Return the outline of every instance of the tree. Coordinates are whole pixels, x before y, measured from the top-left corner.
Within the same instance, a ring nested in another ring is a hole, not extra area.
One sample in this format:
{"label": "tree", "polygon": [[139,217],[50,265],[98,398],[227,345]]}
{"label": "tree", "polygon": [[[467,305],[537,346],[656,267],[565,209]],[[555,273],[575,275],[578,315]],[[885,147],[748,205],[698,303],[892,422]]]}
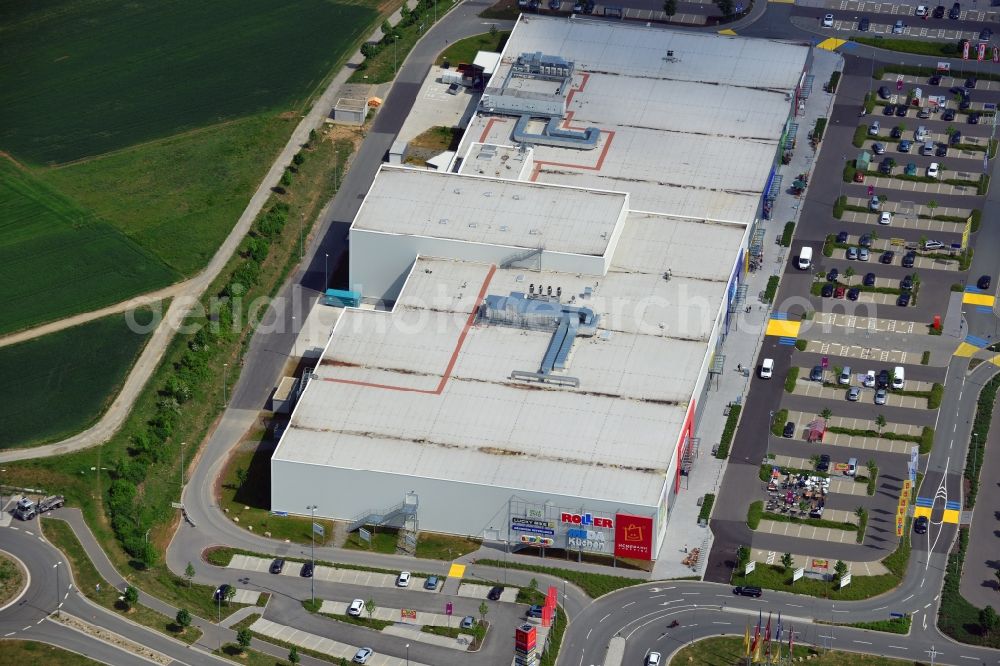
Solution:
{"label": "tree", "polygon": [[177,625],[181,627],[182,630],[187,628],[191,623],[192,619],[190,614],[188,610],[181,608],[177,613],[175,619]]}
{"label": "tree", "polygon": [[496,23],[492,24],[489,31],[489,34],[493,37],[497,36],[498,30]]}
{"label": "tree", "polygon": [[247,650],[250,646],[252,639],[252,634],[249,628],[245,627],[238,630],[237,635],[237,642],[241,648],[241,652]]}
{"label": "tree", "polygon": [[380,29],[383,35],[389,35],[392,31],[392,27],[388,20],[384,20],[380,27]]}
{"label": "tree", "polygon": [[823,419],[828,420],[832,417],[832,412],[833,411],[828,408],[824,408],[820,413],[820,415]]}
{"label": "tree", "polygon": [[997,590],[1000,591],[1000,568],[996,568],[994,572],[994,575],[998,582],[997,586]]}
{"label": "tree", "polygon": [[364,605],[365,609],[368,614],[370,621],[375,609],[376,609],[376,605],[373,598],[369,598]]}
{"label": "tree", "polygon": [[485,601],[482,601],[478,609],[481,618],[481,622],[485,622],[485,618],[489,611],[489,607]]}
{"label": "tree", "polygon": [[869,459],[866,464],[868,475],[871,480],[877,477],[879,469],[875,460],[873,459]]}
{"label": "tree", "polygon": [[298,664],[301,659],[297,651],[297,647],[293,645],[290,649],[288,657],[288,661],[294,666],[294,665]]}
{"label": "tree", "polygon": [[238,487],[241,488],[246,484],[248,477],[248,473],[247,469],[243,467],[239,467],[236,471],[236,475]]}
{"label": "tree", "polygon": [[786,552],[782,556],[780,561],[786,573],[793,565],[794,561],[791,553]]}
{"label": "tree", "polygon": [[196,573],[195,569],[189,560],[185,569],[184,575],[188,581],[188,586],[191,587],[192,581]]}
{"label": "tree", "polygon": [[531,578],[528,586],[529,588],[532,592],[537,591],[539,584],[536,578]]}
{"label": "tree", "polygon": [[848,571],[848,566],[843,560],[839,560],[835,563],[834,570],[838,578],[842,578]]}
{"label": "tree", "polygon": [[675,15],[677,11],[677,0],[664,0],[663,10],[667,17],[669,18]]}
{"label": "tree", "polygon": [[124,601],[127,606],[130,607],[134,605],[138,602],[138,589],[132,586],[127,586],[124,593]]}
{"label": "tree", "polygon": [[875,420],[875,422],[878,428],[879,434],[881,434],[882,430],[887,424],[887,420],[883,414],[878,414]]}
{"label": "tree", "polygon": [[236,589],[232,586],[228,586],[225,592],[225,599],[228,605],[235,596],[236,594]]}
{"label": "tree", "polygon": [[740,546],[737,550],[736,557],[737,555],[737,567],[741,567],[743,563],[749,559],[750,553],[750,549],[745,546]]}
{"label": "tree", "polygon": [[854,268],[849,266],[844,272],[845,277],[849,279],[854,276],[856,272],[855,272]]}
{"label": "tree", "polygon": [[724,17],[728,18],[733,16],[735,13],[735,4],[734,0],[713,0],[722,13]]}
{"label": "tree", "polygon": [[991,605],[987,605],[986,607],[980,610],[979,617],[980,624],[984,634],[988,635],[995,631],[1000,624],[1000,618]]}

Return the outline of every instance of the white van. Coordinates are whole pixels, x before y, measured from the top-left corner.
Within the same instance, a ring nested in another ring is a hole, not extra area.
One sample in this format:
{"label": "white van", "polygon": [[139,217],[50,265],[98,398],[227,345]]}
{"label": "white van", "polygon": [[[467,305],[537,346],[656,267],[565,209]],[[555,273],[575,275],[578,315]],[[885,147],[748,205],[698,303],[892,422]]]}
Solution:
{"label": "white van", "polygon": [[901,366],[894,367],[892,382],[892,388],[895,389],[900,390],[904,388],[905,380],[905,369]]}
{"label": "white van", "polygon": [[773,376],[774,360],[770,358],[765,358],[762,363],[760,369],[759,376],[763,379],[769,379]]}
{"label": "white van", "polygon": [[857,458],[852,457],[848,460],[846,469],[844,472],[845,475],[851,476],[855,476],[857,471],[858,462]]}
{"label": "white van", "polygon": [[811,267],[813,252],[811,246],[804,246],[800,251],[797,265],[800,270],[809,270]]}

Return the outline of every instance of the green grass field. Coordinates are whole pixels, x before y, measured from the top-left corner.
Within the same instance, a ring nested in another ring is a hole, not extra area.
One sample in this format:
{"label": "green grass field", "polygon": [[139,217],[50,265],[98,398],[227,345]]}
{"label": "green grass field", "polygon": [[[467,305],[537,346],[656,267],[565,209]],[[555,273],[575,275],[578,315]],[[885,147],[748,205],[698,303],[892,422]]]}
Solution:
{"label": "green grass field", "polygon": [[328,76],[333,66],[376,18],[375,10],[361,3],[351,4],[317,0],[216,0],[210,3],[185,0],[163,3],[122,3],[111,0],[56,0],[45,3],[5,3],[0,10],[0,60],[9,65],[0,69],[0,148],[21,160],[41,164],[64,163],[226,120],[269,110],[297,110]]}
{"label": "green grass field", "polygon": [[[4,428],[0,429],[0,449],[37,444],[82,430],[96,420],[113,398],[149,336],[129,331],[124,314],[101,319],[21,343],[0,348],[0,377],[7,379],[0,386],[0,399],[6,404]],[[143,323],[149,320],[149,313],[137,313],[135,319]]]}
{"label": "green grass field", "polygon": [[32,641],[16,640],[5,640],[3,644],[3,654],[0,658],[0,664],[44,664],[48,666],[103,666],[103,662],[99,662],[73,652],[44,643]]}
{"label": "green grass field", "polygon": [[[262,177],[298,122],[298,117],[281,119],[275,112],[250,117],[123,150],[91,160],[55,169],[39,169],[38,176],[123,232],[181,274],[190,275],[204,267],[236,222]],[[149,291],[149,281],[135,285],[135,293]]]}
{"label": "green grass field", "polygon": [[104,222],[5,159],[0,158],[0,300],[3,304],[3,315],[0,319],[0,335],[78,312],[89,310],[123,300],[140,291],[146,291],[167,285],[179,278],[178,274],[115,228]]}

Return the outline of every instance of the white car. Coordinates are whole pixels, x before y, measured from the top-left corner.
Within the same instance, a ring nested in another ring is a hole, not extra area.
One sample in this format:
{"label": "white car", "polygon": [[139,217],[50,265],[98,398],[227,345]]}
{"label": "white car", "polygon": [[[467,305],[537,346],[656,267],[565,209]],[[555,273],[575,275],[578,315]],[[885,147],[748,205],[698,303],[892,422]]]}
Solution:
{"label": "white car", "polygon": [[927,250],[941,249],[944,248],[944,244],[942,242],[934,240],[928,240],[924,242],[924,249]]}
{"label": "white car", "polygon": [[876,374],[874,370],[869,370],[863,379],[863,386],[870,388],[875,387],[876,383]]}
{"label": "white car", "polygon": [[928,11],[927,6],[921,5],[916,7],[915,14],[916,17],[925,17],[928,15]]}
{"label": "white car", "polygon": [[828,14],[823,17],[822,22],[822,27],[832,27],[834,22],[834,14]]}
{"label": "white car", "polygon": [[352,660],[353,663],[360,664],[367,664],[370,658],[374,653],[372,649],[367,647],[361,647],[356,653]]}
{"label": "white car", "polygon": [[650,652],[646,657],[644,663],[645,666],[659,666],[661,663],[661,657],[660,653],[656,652]]}
{"label": "white car", "polygon": [[410,581],[411,573],[407,571],[402,571],[398,576],[396,580],[396,586],[401,587],[407,587]]}
{"label": "white car", "polygon": [[928,167],[927,172],[927,176],[933,178],[938,178],[939,174],[939,163],[933,161]]}
{"label": "white car", "polygon": [[890,225],[892,221],[892,213],[888,211],[884,211],[880,213],[879,222],[880,225]]}
{"label": "white car", "polygon": [[759,376],[763,379],[769,379],[773,376],[774,360],[770,358],[765,358],[761,365]]}
{"label": "white car", "polygon": [[351,616],[357,617],[361,616],[362,612],[364,608],[364,601],[361,599],[354,599],[350,604],[347,610],[347,614]]}

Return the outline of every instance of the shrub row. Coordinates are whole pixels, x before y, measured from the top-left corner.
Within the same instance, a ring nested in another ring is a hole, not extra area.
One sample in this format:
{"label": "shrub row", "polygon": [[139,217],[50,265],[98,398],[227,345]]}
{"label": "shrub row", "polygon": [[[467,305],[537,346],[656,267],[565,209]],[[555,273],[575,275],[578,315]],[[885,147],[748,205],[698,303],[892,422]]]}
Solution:
{"label": "shrub row", "polygon": [[786,392],[791,393],[793,392],[799,375],[799,367],[795,366],[789,368],[785,381],[784,388]]}
{"label": "shrub row", "polygon": [[707,521],[710,517],[716,496],[712,493],[708,493],[704,495],[698,518],[699,522],[703,520]]}
{"label": "shrub row", "polygon": [[968,491],[965,495],[965,509],[970,509],[974,508],[979,486],[979,471],[981,467],[992,415],[1000,383],[1000,375],[994,377],[985,384],[979,395],[976,413],[974,418],[970,442],[965,466],[964,475],[969,485]]}
{"label": "shrub row", "polygon": [[730,410],[715,456],[719,459],[727,459],[732,441],[739,421],[741,410],[741,406],[737,405],[731,405]]}
{"label": "shrub row", "polygon": [[780,281],[780,276],[773,275],[768,278],[768,282],[765,288],[762,300],[766,303],[773,303]]}
{"label": "shrub row", "polygon": [[788,409],[779,409],[774,415],[771,425],[771,432],[776,436],[782,436],[784,424],[788,415]]}
{"label": "shrub row", "polygon": [[785,247],[790,247],[791,245],[795,227],[795,222],[790,221],[785,224],[780,241],[780,244]]}

